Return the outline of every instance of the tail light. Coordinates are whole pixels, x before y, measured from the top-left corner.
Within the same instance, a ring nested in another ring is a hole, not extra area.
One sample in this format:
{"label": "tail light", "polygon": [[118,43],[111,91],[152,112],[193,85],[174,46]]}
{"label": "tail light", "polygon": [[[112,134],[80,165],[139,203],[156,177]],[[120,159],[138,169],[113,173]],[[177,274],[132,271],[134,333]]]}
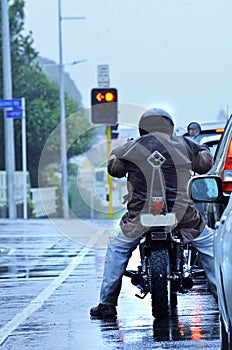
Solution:
{"label": "tail light", "polygon": [[231,138],[225,161],[224,167],[222,172],[223,190],[225,192],[232,192],[232,140]]}

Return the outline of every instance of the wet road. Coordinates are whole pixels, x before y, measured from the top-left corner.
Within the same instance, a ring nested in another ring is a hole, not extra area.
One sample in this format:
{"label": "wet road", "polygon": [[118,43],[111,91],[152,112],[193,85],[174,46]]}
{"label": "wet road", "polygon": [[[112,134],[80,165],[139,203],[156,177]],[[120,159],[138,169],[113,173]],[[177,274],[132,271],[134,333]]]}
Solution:
{"label": "wet road", "polygon": [[[220,349],[220,338],[218,309],[213,297],[208,291],[204,277],[199,277],[190,293],[178,296],[178,306],[176,315],[160,323],[155,323],[151,315],[150,300],[148,295],[143,301],[133,296],[137,291],[136,287],[132,286],[128,278],[124,278],[119,302],[117,319],[104,321],[89,318],[89,308],[98,303],[98,298],[104,261],[105,249],[109,236],[113,234],[117,222],[81,223],[76,221],[54,220],[18,220],[14,221],[0,220],[0,279],[1,287],[0,292],[1,302],[0,325],[0,348],[4,350],[8,349],[15,350],[33,349],[40,350],[57,350],[146,349]],[[130,262],[130,268],[137,266],[136,251]]]}

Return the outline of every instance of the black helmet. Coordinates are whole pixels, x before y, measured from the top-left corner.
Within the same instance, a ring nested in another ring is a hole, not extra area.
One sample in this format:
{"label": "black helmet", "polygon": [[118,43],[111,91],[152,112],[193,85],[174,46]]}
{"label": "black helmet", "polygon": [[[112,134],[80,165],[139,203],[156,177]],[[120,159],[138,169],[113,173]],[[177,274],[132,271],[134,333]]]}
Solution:
{"label": "black helmet", "polygon": [[191,122],[187,127],[187,129],[188,133],[190,129],[195,129],[199,130],[199,134],[201,131],[201,127],[199,123],[195,122]]}
{"label": "black helmet", "polygon": [[173,133],[174,123],[172,118],[170,114],[165,111],[165,110],[157,108],[153,108],[148,110],[141,116],[139,123],[139,129],[140,135],[143,135],[157,131],[163,132],[166,133],[171,134]]}

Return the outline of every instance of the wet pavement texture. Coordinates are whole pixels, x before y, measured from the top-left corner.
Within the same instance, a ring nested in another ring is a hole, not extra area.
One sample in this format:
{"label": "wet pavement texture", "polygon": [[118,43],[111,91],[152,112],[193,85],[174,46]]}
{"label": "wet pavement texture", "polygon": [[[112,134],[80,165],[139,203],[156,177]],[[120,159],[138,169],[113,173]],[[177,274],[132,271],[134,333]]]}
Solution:
{"label": "wet pavement texture", "polygon": [[[0,325],[0,348],[4,350],[8,349],[15,350],[33,349],[44,350],[87,350],[144,349],[220,349],[220,333],[218,308],[213,296],[209,293],[204,276],[199,276],[195,281],[193,289],[187,294],[178,294],[178,306],[175,315],[157,323],[151,315],[151,304],[149,294],[143,301],[134,296],[137,291],[128,278],[124,277],[119,302],[117,320],[99,320],[90,318],[89,309],[93,306],[97,305],[104,263],[105,248],[108,237],[113,234],[109,226],[116,226],[117,221],[92,223],[86,230],[77,222],[72,222],[71,226],[67,221],[42,219],[29,220],[0,220],[0,279],[1,287],[0,292],[1,302]],[[136,250],[130,261],[129,268],[135,268],[138,264],[138,254]],[[100,234],[96,236],[96,225],[103,226]],[[70,227],[65,233],[61,233],[60,227]],[[66,234],[70,229],[70,235]]]}

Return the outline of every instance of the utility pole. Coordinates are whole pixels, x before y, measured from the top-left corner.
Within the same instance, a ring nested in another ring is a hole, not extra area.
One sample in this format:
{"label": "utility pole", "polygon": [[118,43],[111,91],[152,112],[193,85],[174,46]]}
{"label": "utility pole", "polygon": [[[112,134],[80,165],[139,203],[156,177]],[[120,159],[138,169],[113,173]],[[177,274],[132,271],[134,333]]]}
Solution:
{"label": "utility pole", "polygon": [[[17,215],[16,210],[15,187],[15,153],[14,130],[14,125],[13,118],[6,118],[6,110],[4,110],[4,121],[5,151],[5,164],[7,176],[7,191],[8,197],[9,219],[16,219]],[[8,0],[1,0],[2,20],[2,54],[3,84],[3,91],[4,99],[12,99],[12,86],[11,63],[10,36],[9,23],[9,13]]]}
{"label": "utility pole", "polygon": [[[69,217],[69,211],[68,188],[68,182],[67,151],[66,128],[66,116],[65,107],[64,84],[63,59],[62,36],[62,20],[68,20],[85,19],[85,17],[62,17],[61,0],[58,0],[58,12],[59,32],[58,30],[59,36],[59,76],[60,110],[60,128],[61,150],[61,172],[62,180],[61,178],[62,186],[62,199],[63,217],[67,220]],[[79,63],[79,61],[76,62]]]}
{"label": "utility pole", "polygon": [[67,152],[66,129],[66,118],[65,107],[64,84],[63,64],[62,45],[62,27],[61,4],[61,0],[59,0],[59,57],[59,85],[60,107],[60,132],[61,154],[60,152],[61,160],[61,171],[62,179],[61,177],[62,189],[62,201],[63,217],[67,220],[69,217],[69,211],[68,192],[68,188],[67,165]]}

